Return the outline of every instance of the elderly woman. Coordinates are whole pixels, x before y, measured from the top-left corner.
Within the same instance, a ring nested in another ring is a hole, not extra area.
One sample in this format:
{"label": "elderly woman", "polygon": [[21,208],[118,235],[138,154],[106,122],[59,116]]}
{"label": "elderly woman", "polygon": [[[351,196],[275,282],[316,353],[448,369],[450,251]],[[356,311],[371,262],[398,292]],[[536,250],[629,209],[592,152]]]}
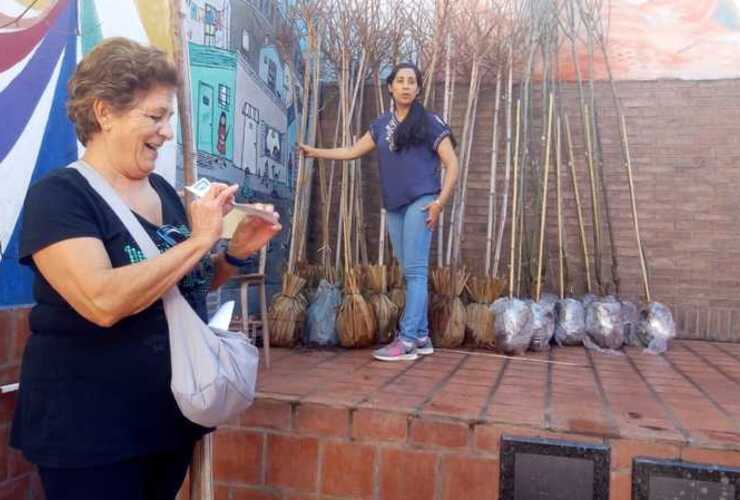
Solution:
{"label": "elderly woman", "polygon": [[281,228],[256,218],[242,220],[225,253],[210,257],[210,250],[220,238],[224,214],[230,207],[237,187],[218,184],[203,198],[191,203],[188,216],[175,190],[154,171],[159,148],[174,135],[170,122],[179,75],[162,51],[119,38],[103,42],[83,59],[69,83],[68,113],[86,150],[81,160],[105,178],[135,214],[162,253],[147,261],[129,233],[107,205],[75,168],[56,169],[31,186],[27,195],[21,240],[21,259],[35,271],[35,305],[30,316],[31,334],[23,356],[19,399],[13,423],[11,443],[38,467],[47,500],[74,499],[173,500],[186,474],[194,442],[209,430],[187,420],[180,412],[170,390],[170,357],[167,322],[161,296],[175,285],[204,320],[206,314],[205,297],[208,291],[220,286],[249,255],[261,249]]}

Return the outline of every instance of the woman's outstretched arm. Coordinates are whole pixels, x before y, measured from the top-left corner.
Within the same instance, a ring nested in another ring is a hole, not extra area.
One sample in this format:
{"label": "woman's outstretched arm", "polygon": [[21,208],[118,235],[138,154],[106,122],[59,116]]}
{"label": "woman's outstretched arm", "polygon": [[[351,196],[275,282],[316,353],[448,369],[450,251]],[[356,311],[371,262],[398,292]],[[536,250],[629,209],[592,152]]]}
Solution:
{"label": "woman's outstretched arm", "polygon": [[375,144],[369,132],[366,132],[361,139],[350,147],[342,148],[316,148],[299,143],[298,148],[302,151],[305,156],[322,159],[337,160],[351,160],[362,156],[370,152],[375,148]]}

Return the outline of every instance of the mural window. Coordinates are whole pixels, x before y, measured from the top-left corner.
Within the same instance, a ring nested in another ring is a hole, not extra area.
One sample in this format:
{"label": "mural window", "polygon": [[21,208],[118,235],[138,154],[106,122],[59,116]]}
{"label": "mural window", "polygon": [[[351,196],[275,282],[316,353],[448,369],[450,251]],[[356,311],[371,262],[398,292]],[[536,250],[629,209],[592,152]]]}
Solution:
{"label": "mural window", "polygon": [[277,130],[269,126],[264,126],[264,134],[263,141],[264,149],[263,154],[271,159],[275,161],[281,161],[282,155],[282,134]]}
{"label": "mural window", "polygon": [[226,109],[229,107],[231,99],[231,89],[227,86],[219,83],[218,92],[218,101],[219,105],[222,109]]}
{"label": "mural window", "polygon": [[277,75],[277,66],[275,62],[271,60],[267,60],[267,82],[268,86],[272,91],[276,91]]}
{"label": "mural window", "polygon": [[216,45],[217,17],[217,10],[211,5],[205,3],[204,30],[204,44],[208,46],[212,46]]}
{"label": "mural window", "polygon": [[242,114],[251,120],[256,121],[254,122],[259,122],[259,109],[247,102],[244,103],[242,110]]}

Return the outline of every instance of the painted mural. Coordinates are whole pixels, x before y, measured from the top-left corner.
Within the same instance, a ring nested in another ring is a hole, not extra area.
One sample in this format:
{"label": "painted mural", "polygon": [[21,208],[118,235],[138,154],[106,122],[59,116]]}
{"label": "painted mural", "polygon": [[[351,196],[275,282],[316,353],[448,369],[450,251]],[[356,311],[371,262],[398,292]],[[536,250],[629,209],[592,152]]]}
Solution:
{"label": "painted mural", "polygon": [[[642,80],[669,78],[692,79],[712,79],[735,78],[740,77],[740,0],[613,0],[605,3],[604,19],[608,19],[608,52],[612,72],[617,79]],[[575,72],[568,46],[564,47],[560,57],[561,77],[567,79],[575,79]],[[607,79],[607,72],[603,57],[594,57],[594,78]],[[587,50],[580,53],[579,64],[586,69],[588,62]]]}
{"label": "painted mural", "polygon": [[[60,168],[77,158],[82,150],[65,112],[66,84],[80,58],[106,37],[123,36],[171,51],[168,0],[1,0],[0,5],[0,105],[6,117],[0,136],[0,171],[7,173],[0,185],[0,308],[32,303],[31,273],[18,263],[18,224],[26,191],[30,183],[51,169]],[[291,210],[296,113],[293,107],[291,79],[286,63],[270,38],[284,16],[273,0],[181,0],[187,29],[194,129],[200,173],[213,179],[240,183],[242,199],[275,203],[287,221]],[[156,170],[174,183],[183,176],[176,168],[177,145],[171,142],[166,151],[161,151]],[[271,280],[276,281],[289,244],[284,236],[270,247]]]}
{"label": "painted mural", "polygon": [[[284,31],[286,1],[271,0],[182,0],[188,49],[187,68],[192,87],[192,120],[200,176],[241,185],[240,196],[243,200],[275,203],[285,222],[290,221],[296,162],[294,150],[300,106],[300,59],[296,50],[280,45],[275,34]],[[0,171],[4,173],[0,188],[0,307],[27,304],[32,301],[30,272],[18,264],[18,223],[25,193],[30,183],[49,170],[61,167],[77,158],[81,150],[65,111],[66,83],[80,58],[105,37],[124,36],[171,51],[168,0],[1,0],[0,7],[0,105],[4,120],[0,136]],[[740,74],[740,0],[612,0],[609,18],[609,51],[615,77],[622,79],[682,78],[689,79],[737,78]],[[157,170],[173,182],[181,183],[182,171],[176,144],[170,142],[166,151],[160,151]],[[288,224],[281,235],[270,247],[269,280],[276,284],[288,251]],[[565,79],[574,76],[569,54],[563,53],[561,66]],[[595,77],[606,77],[605,68],[596,58]],[[584,68],[588,58],[584,51],[580,57]]]}
{"label": "painted mural", "polygon": [[[274,34],[283,30],[285,22],[284,2],[269,0],[184,0],[185,31],[188,42],[188,71],[191,84],[192,123],[199,175],[215,180],[240,185],[239,197],[244,201],[272,203],[281,214],[284,230],[270,245],[268,252],[268,282],[278,286],[288,251],[296,160],[295,156],[296,126],[300,121],[297,110],[300,103],[294,102],[293,95],[302,95],[301,89],[295,86],[302,80],[295,77],[292,62],[299,59],[295,43],[290,48],[278,46]],[[178,163],[178,182],[182,182],[182,166]]]}

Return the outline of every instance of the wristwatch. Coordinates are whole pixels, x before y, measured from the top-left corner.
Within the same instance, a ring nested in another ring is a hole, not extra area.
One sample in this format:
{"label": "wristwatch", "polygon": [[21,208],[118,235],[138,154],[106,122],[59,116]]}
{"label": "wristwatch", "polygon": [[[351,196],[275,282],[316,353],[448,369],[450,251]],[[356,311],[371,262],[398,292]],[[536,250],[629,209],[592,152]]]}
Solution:
{"label": "wristwatch", "polygon": [[232,266],[237,267],[242,267],[248,264],[248,257],[243,259],[238,258],[232,255],[226,250],[224,250],[223,255],[226,262]]}

